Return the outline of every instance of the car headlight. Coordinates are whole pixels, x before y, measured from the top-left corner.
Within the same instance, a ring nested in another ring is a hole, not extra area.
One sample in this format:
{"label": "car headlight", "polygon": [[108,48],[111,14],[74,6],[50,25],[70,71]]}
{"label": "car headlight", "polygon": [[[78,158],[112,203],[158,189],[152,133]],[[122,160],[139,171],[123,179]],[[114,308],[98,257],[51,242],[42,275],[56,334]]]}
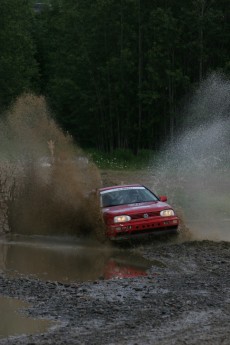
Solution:
{"label": "car headlight", "polygon": [[131,217],[126,215],[120,215],[122,216],[118,216],[114,217],[114,223],[119,223],[126,222],[131,220]]}
{"label": "car headlight", "polygon": [[175,214],[173,210],[171,209],[166,209],[168,210],[164,210],[160,212],[160,215],[164,217],[174,216]]}

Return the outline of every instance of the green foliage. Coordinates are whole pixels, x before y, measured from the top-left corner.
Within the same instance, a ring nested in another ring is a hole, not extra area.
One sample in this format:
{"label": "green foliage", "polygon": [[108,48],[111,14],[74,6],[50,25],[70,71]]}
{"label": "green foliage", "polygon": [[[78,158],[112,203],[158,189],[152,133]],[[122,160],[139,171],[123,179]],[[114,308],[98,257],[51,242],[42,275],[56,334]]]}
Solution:
{"label": "green foliage", "polygon": [[[227,71],[228,62],[227,51],[229,35],[226,13],[228,0],[217,1],[195,0],[188,3],[172,0],[163,2],[158,0],[151,1],[125,0],[80,0],[76,1],[70,0],[51,1],[52,9],[42,16],[43,37],[41,37],[43,49],[40,50],[40,59],[43,72],[44,86],[43,90],[49,97],[51,106],[57,114],[58,121],[85,147],[95,147],[106,152],[110,152],[116,149],[129,149],[136,153],[142,148],[157,149],[164,139],[173,138],[176,129],[180,124],[181,120],[178,114],[181,99],[190,91],[193,86],[211,70],[220,69]],[[215,41],[215,48],[210,44]]]}
{"label": "green foliage", "polygon": [[154,152],[150,150],[140,150],[138,155],[134,155],[131,150],[118,149],[113,152],[109,154],[102,151],[94,150],[96,149],[92,149],[88,151],[89,156],[98,167],[102,169],[122,170],[139,169],[146,168],[154,156]]}
{"label": "green foliage", "polygon": [[143,149],[157,150],[165,140],[173,139],[182,121],[179,109],[184,98],[208,73],[217,70],[229,75],[230,66],[229,57],[229,0],[194,0],[187,2],[180,0],[77,0],[46,0],[46,4],[39,13],[33,13],[34,0],[1,0],[0,7],[2,15],[0,25],[0,105],[8,105],[11,100],[24,91],[32,88],[38,90],[47,97],[51,108],[61,126],[71,134],[83,148],[92,147],[107,153],[117,150],[130,150],[134,155]]}
{"label": "green foliage", "polygon": [[30,1],[28,0],[21,1],[13,0],[0,0],[0,7],[1,18],[0,25],[0,45],[1,49],[0,54],[0,106],[6,106],[17,96],[25,91],[36,88],[36,82],[38,77],[37,70],[37,63],[35,59],[35,43],[32,36],[32,27],[33,15]]}

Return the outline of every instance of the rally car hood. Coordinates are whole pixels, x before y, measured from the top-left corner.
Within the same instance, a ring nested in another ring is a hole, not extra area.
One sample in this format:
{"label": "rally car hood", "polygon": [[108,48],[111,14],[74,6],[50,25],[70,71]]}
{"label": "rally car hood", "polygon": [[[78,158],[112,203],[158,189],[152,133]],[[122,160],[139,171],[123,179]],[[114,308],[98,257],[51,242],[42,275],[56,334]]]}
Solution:
{"label": "rally car hood", "polygon": [[156,202],[149,202],[130,204],[120,205],[108,207],[106,207],[102,209],[103,213],[105,213],[110,214],[114,216],[124,214],[134,214],[137,212],[149,212],[160,211],[166,209],[171,209],[170,205],[164,202],[158,201],[154,201]]}

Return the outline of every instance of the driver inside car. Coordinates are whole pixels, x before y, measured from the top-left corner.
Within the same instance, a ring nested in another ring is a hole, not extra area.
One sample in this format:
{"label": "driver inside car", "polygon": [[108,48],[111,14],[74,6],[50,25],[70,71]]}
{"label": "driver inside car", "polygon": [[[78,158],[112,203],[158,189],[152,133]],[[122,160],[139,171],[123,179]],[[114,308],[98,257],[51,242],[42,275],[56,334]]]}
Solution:
{"label": "driver inside car", "polygon": [[129,193],[129,203],[136,203],[140,201],[139,194],[137,190],[130,190]]}

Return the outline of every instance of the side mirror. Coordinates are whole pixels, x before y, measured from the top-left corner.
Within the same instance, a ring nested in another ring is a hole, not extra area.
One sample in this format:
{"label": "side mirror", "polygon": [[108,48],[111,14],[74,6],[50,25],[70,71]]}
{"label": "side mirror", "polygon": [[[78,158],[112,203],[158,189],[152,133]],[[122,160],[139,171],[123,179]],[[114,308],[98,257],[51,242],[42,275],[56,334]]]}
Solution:
{"label": "side mirror", "polygon": [[165,202],[167,201],[167,196],[159,196],[160,201]]}

